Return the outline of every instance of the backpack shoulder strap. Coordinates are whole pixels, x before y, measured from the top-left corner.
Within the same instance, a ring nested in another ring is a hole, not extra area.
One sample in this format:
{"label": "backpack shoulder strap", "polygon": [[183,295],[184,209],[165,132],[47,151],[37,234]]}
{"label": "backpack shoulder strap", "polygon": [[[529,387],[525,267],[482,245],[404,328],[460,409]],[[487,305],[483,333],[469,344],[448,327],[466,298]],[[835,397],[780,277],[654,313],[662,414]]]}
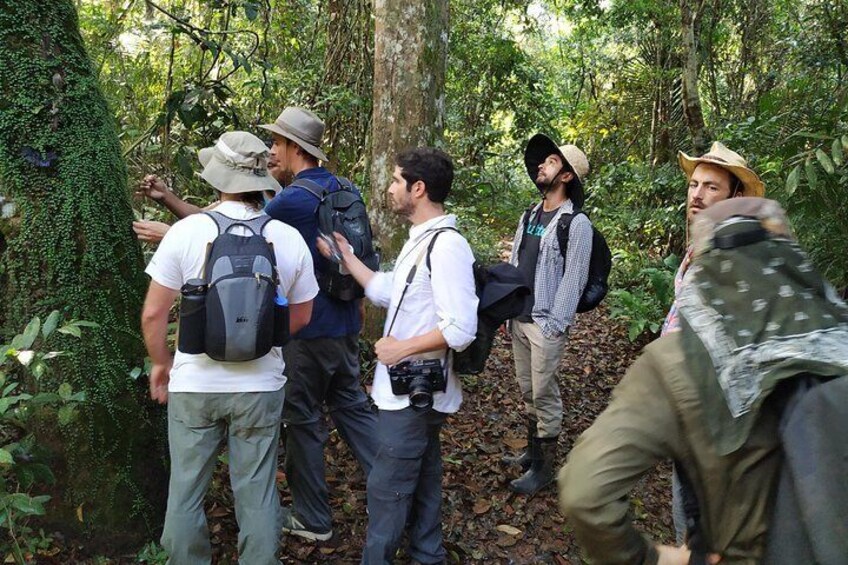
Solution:
{"label": "backpack shoulder strap", "polygon": [[328,193],[328,192],[324,187],[313,181],[308,179],[297,179],[289,186],[303,188],[320,200],[322,202]]}
{"label": "backpack shoulder strap", "polygon": [[537,205],[532,204],[526,208],[522,216],[521,223],[526,229],[527,224],[528,226],[530,215]]}
{"label": "backpack shoulder strap", "polygon": [[337,175],[336,179],[343,190],[354,192],[355,187],[354,183],[350,180],[344,177],[338,177]]}
{"label": "backpack shoulder strap", "polygon": [[454,227],[444,227],[436,230],[431,238],[429,243],[427,247],[426,258],[426,265],[429,272],[431,269],[431,265],[430,256],[434,247],[437,238],[439,234],[445,231],[453,231],[457,233],[460,233],[458,229]]}
{"label": "backpack shoulder strap", "polygon": [[263,213],[258,216],[251,219],[242,221],[241,224],[247,226],[256,235],[261,235],[267,225],[272,219],[268,214]]}
{"label": "backpack shoulder strap", "polygon": [[570,233],[570,227],[574,218],[582,214],[588,218],[588,215],[581,209],[577,209],[570,213],[564,213],[560,215],[557,225],[557,238],[560,245],[560,250],[563,256],[565,256],[568,241]]}
{"label": "backpack shoulder strap", "polygon": [[272,218],[264,213],[252,219],[244,220],[231,218],[215,211],[208,211],[203,213],[213,219],[218,227],[219,235],[226,233],[235,226],[239,226],[247,228],[255,235],[260,235],[267,224]]}

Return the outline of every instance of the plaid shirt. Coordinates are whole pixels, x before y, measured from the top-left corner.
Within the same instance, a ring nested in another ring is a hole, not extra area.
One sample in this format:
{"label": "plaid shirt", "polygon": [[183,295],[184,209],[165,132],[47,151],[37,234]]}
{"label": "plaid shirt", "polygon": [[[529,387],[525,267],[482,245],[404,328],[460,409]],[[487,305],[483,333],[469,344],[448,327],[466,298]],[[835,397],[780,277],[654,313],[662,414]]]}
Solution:
{"label": "plaid shirt", "polygon": [[[591,223],[585,213],[575,216],[570,225],[568,242],[567,257],[563,258],[556,233],[556,228],[561,215],[565,213],[573,213],[573,203],[567,199],[551,220],[541,238],[533,291],[534,303],[531,315],[535,323],[539,325],[544,335],[552,338],[562,335],[573,323],[576,309],[588,279],[589,264],[591,256],[593,235]],[[515,235],[510,263],[517,266],[519,251],[524,234],[525,227],[523,214]],[[540,203],[530,212],[531,216],[536,213],[543,203]]]}

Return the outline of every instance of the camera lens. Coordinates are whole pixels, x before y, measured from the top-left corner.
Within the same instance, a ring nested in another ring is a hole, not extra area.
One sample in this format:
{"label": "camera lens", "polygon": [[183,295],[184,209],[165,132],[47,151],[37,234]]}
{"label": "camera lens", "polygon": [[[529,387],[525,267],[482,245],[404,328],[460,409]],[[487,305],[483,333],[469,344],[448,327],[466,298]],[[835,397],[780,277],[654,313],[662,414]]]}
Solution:
{"label": "camera lens", "polygon": [[427,376],[421,375],[412,378],[409,387],[409,400],[412,407],[417,410],[425,410],[432,407],[433,401],[430,382]]}

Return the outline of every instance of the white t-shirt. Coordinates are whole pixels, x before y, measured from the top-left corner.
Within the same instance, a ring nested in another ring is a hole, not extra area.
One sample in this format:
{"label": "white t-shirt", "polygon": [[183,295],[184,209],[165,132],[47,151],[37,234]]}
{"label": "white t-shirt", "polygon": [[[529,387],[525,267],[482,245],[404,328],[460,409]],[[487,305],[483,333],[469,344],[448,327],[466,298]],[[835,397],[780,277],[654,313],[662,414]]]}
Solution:
{"label": "white t-shirt", "polygon": [[[234,392],[263,392],[279,390],[286,382],[281,348],[275,347],[265,356],[249,362],[222,362],[213,360],[204,354],[193,355],[176,351],[170,377],[169,392],[229,393]],[[164,237],[146,269],[146,273],[159,284],[178,291],[186,281],[200,276],[205,258],[207,245],[217,237],[218,229],[214,221],[204,214],[194,214],[175,223]],[[273,244],[280,281],[279,291],[292,304],[304,303],[314,298],[318,291],[310,252],[300,233],[290,226],[272,219],[263,230],[264,237]],[[240,202],[226,201],[216,206],[215,211],[234,219],[251,219],[261,213]],[[229,232],[238,235],[248,235],[249,231],[242,227],[235,227]]]}

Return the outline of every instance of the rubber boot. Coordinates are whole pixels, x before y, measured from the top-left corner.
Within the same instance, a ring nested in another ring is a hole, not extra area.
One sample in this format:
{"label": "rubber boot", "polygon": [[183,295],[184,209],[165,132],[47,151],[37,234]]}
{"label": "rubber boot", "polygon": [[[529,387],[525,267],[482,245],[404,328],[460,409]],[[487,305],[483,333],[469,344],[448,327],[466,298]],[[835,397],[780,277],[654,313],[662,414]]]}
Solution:
{"label": "rubber boot", "polygon": [[557,445],[557,437],[551,438],[534,438],[531,465],[529,470],[518,479],[511,481],[509,488],[515,492],[532,496],[553,482],[555,475],[555,461]]}
{"label": "rubber boot", "polygon": [[529,418],[527,420],[527,446],[524,452],[516,456],[506,455],[501,458],[502,465],[511,466],[519,466],[524,473],[530,468],[532,459],[531,454],[531,447],[537,431],[537,420]]}

